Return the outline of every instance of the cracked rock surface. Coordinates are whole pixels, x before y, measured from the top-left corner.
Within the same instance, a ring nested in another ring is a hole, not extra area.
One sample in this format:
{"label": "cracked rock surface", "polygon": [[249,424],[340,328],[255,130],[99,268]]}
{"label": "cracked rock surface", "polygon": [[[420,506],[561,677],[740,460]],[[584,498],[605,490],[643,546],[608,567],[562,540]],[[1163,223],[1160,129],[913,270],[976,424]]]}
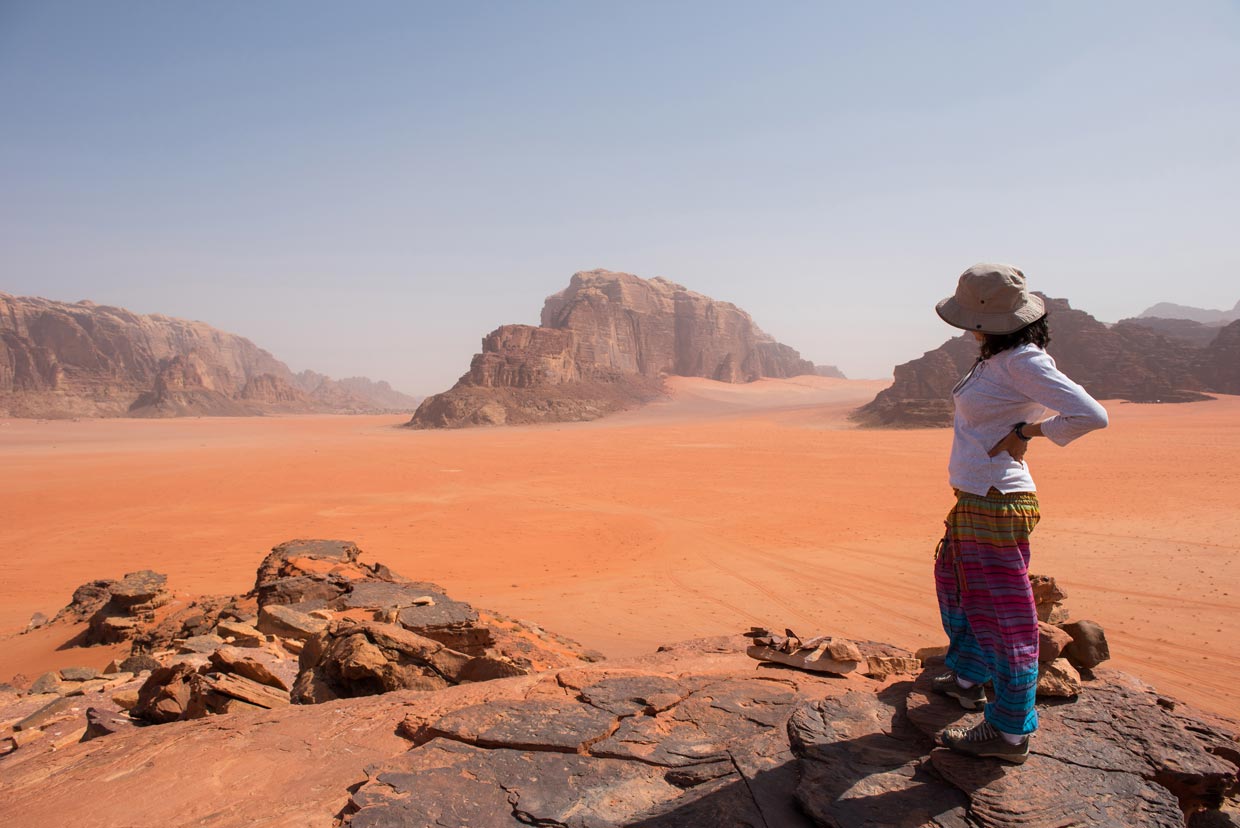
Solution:
{"label": "cracked rock surface", "polygon": [[684,642],[643,658],[566,667],[428,692],[406,691],[119,730],[103,739],[65,744],[27,761],[0,760],[0,817],[29,828],[70,825],[334,828],[573,826],[579,828],[800,828],[823,826],[919,828],[1006,828],[1010,826],[1213,826],[1233,823],[1238,749],[1235,723],[1192,710],[1119,673],[1101,670],[1086,678],[1079,698],[1039,704],[1043,724],[1028,762],[1019,767],[961,757],[933,745],[932,733],[978,715],[928,691],[935,664],[918,677],[829,676],[756,663],[744,654],[747,638],[737,637]]}

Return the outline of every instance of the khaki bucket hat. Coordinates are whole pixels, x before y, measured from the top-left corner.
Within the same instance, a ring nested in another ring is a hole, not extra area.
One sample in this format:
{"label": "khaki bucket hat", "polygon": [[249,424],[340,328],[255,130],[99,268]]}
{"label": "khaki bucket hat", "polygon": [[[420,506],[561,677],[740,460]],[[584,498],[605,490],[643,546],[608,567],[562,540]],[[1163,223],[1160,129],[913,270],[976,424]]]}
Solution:
{"label": "khaki bucket hat", "polygon": [[980,263],[971,267],[960,276],[955,294],[937,303],[936,311],[943,320],[954,327],[991,334],[1005,334],[1012,333],[1042,318],[1046,312],[1043,300],[1028,291],[1024,274],[1017,268],[1009,265],[989,263]]}

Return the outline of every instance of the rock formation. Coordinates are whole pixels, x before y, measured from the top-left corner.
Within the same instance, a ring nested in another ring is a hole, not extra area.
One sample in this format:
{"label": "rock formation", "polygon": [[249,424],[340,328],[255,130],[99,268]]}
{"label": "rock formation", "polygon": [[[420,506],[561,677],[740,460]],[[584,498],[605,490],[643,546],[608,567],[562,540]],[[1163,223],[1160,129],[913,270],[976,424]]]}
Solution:
{"label": "rock formation", "polygon": [[[937,662],[916,674],[874,679],[853,672],[844,678],[754,662],[744,654],[748,640],[737,636],[689,641],[628,661],[577,665],[430,692],[406,690],[315,705],[247,709],[154,727],[119,726],[105,713],[90,718],[111,734],[82,746],[51,725],[0,761],[0,808],[30,828],[69,824],[120,824],[142,828],[185,822],[216,828],[260,824],[394,828],[406,826],[573,826],[577,828],[801,828],[878,825],[1003,828],[1019,826],[1204,826],[1232,822],[1240,749],[1235,724],[1188,708],[1121,673],[1099,668],[1085,677],[1077,700],[1039,703],[1041,726],[1028,763],[1018,768],[958,756],[935,746],[934,735],[944,726],[979,716],[928,690]],[[11,733],[16,737],[64,715],[55,707]]]}
{"label": "rock formation", "polygon": [[0,293],[0,416],[24,417],[246,415],[267,413],[352,412],[411,409],[417,401],[395,392],[385,384],[354,379],[337,382],[309,372],[294,376],[286,365],[245,338],[217,330],[205,324],[157,315],[142,315],[89,302],[67,303]]}
{"label": "rock formation", "polygon": [[[1121,399],[1137,402],[1188,402],[1208,399],[1206,392],[1237,393],[1240,385],[1236,367],[1240,344],[1240,322],[1223,329],[1204,349],[1183,338],[1166,335],[1136,319],[1108,327],[1087,313],[1071,308],[1067,300],[1046,298],[1052,339],[1048,349],[1061,369],[1099,399]],[[969,333],[964,333],[918,359],[895,367],[893,385],[855,413],[855,419],[868,426],[950,426],[952,415],[951,389],[977,359],[978,345]]]}
{"label": "rock formation", "polygon": [[647,280],[628,274],[599,270],[575,273],[568,288],[546,299],[539,326],[505,325],[487,335],[467,374],[450,390],[424,400],[409,424],[418,428],[586,420],[653,399],[660,394],[662,378],[669,375],[704,377],[725,382],[748,382],[764,377],[783,377],[814,373],[813,365],[757,328],[748,314],[730,303],[717,301],[662,278]]}
{"label": "rock formation", "polygon": [[1190,320],[1206,324],[1221,325],[1240,320],[1240,300],[1231,310],[1224,310],[1204,309],[1167,302],[1159,303],[1147,309],[1140,314],[1139,318],[1151,317],[1165,319]]}
{"label": "rock formation", "polygon": [[[8,715],[11,734],[0,729],[0,756],[37,740],[42,747],[60,747],[90,731],[90,739],[122,729],[260,709],[271,709],[402,690],[427,691],[580,664],[597,657],[575,643],[519,621],[483,611],[453,599],[434,583],[408,580],[380,564],[360,563],[361,549],[348,541],[294,540],[276,546],[259,565],[254,589],[245,596],[206,596],[186,604],[173,600],[162,574],[143,570],[116,580],[95,580],[76,589],[71,602],[47,624],[86,628],[72,640],[83,646],[131,641],[130,656],[103,669],[68,668],[38,676]],[[32,732],[54,726],[55,738],[43,741]]]}
{"label": "rock formation", "polygon": [[841,370],[837,366],[831,365],[815,365],[813,373],[818,376],[841,379],[847,378]]}
{"label": "rock formation", "polygon": [[1187,319],[1177,319],[1153,317],[1136,317],[1119,320],[1115,326],[1138,326],[1150,329],[1170,339],[1180,340],[1199,348],[1207,347],[1218,335],[1225,323],[1212,323],[1208,324]]}

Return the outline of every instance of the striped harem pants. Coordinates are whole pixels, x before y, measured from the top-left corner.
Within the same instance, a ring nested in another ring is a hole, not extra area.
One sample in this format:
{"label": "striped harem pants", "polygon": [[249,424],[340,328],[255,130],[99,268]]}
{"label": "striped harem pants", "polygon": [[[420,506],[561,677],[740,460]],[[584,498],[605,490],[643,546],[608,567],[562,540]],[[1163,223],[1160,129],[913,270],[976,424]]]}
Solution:
{"label": "striped harem pants", "polygon": [[1027,734],[1037,729],[1038,720],[1034,705],[1038,673],[1038,622],[1028,572],[1030,557],[1029,537],[1041,517],[1035,492],[1003,494],[992,488],[986,497],[958,491],[956,504],[945,520],[947,530],[936,556],[934,573],[942,623],[950,641],[945,663],[960,677],[973,682],[993,681],[994,699],[985,707],[985,718],[998,730],[1013,734]]}

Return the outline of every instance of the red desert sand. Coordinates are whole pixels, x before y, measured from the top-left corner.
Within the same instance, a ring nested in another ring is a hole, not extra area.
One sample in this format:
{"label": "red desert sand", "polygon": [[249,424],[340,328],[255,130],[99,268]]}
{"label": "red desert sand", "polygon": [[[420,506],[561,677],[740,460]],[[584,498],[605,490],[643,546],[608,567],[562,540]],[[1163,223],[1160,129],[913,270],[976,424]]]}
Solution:
{"label": "red desert sand", "polygon": [[[0,493],[5,511],[0,526],[0,680],[70,664],[105,665],[112,651],[59,649],[64,629],[18,635],[34,611],[52,615],[84,581],[146,568],[168,573],[172,590],[184,594],[237,593],[250,588],[256,564],[271,545],[297,536],[355,539],[367,555],[412,577],[436,581],[462,600],[533,621],[613,657],[649,652],[659,644],[762,625],[809,635],[829,633],[917,647],[943,643],[931,580],[932,551],[953,498],[945,477],[949,430],[892,431],[857,429],[847,412],[872,398],[884,383],[805,377],[739,386],[675,378],[672,399],[593,423],[453,431],[398,429],[407,416],[339,416],[179,420],[0,421]],[[1184,405],[1108,404],[1112,426],[1063,450],[1038,440],[1030,453],[1045,516],[1034,535],[1034,571],[1054,575],[1068,592],[1071,614],[1103,624],[1116,665],[1183,699],[1228,715],[1240,711],[1240,396]]]}

